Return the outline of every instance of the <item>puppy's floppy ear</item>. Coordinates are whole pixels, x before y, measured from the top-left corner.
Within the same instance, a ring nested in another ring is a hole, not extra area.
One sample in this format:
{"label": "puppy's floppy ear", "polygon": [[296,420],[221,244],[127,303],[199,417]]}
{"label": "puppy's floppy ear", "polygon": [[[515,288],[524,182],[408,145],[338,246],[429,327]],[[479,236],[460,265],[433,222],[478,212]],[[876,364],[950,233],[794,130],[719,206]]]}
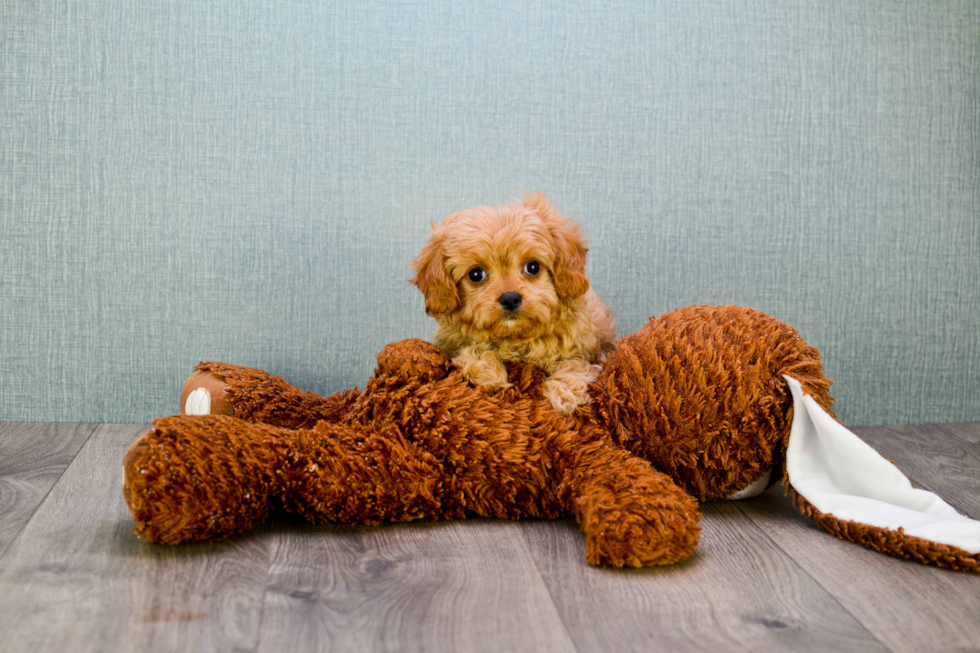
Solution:
{"label": "puppy's floppy ear", "polygon": [[554,246],[554,268],[553,273],[556,290],[560,299],[567,300],[578,298],[589,289],[589,282],[585,270],[587,249],[579,227],[559,214],[543,194],[536,192],[524,196],[523,201],[525,206],[534,210],[545,223],[551,235]]}
{"label": "puppy's floppy ear", "polygon": [[424,294],[426,313],[432,315],[452,312],[459,307],[460,301],[455,283],[446,268],[446,257],[444,252],[441,233],[436,229],[417,258],[412,264],[416,271],[415,276],[410,280]]}

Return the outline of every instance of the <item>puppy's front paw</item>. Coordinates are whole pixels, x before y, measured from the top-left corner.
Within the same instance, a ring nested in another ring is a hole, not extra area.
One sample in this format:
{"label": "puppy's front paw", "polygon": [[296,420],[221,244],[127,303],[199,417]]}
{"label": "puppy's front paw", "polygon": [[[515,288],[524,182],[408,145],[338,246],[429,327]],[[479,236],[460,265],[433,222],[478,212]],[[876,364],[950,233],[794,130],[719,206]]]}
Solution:
{"label": "puppy's front paw", "polygon": [[478,356],[460,355],[453,359],[453,364],[459,368],[465,380],[487,391],[495,391],[511,387],[505,366],[495,355],[484,353]]}
{"label": "puppy's front paw", "polygon": [[589,403],[588,387],[584,384],[571,384],[564,380],[554,378],[550,378],[543,383],[543,393],[553,408],[558,412],[564,414],[570,414],[580,405]]}
{"label": "puppy's front paw", "polygon": [[550,403],[559,413],[570,414],[580,405],[590,403],[589,386],[598,377],[601,367],[580,359],[569,359],[559,363],[551,370],[548,378],[543,385],[543,393]]}

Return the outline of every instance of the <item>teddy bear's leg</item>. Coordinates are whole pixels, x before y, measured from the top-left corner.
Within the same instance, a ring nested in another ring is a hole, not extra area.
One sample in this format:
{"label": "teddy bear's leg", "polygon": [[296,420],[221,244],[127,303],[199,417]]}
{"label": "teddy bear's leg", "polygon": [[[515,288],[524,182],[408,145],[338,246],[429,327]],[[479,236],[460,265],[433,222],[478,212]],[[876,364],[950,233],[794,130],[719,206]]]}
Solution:
{"label": "teddy bear's leg", "polygon": [[792,400],[782,374],[792,374],[825,410],[831,411],[830,380],[824,376],[818,350],[806,344],[793,328],[762,313],[745,308],[700,306],[677,310],[653,320],[636,334],[622,338],[592,390],[594,401],[604,409],[615,440],[668,474],[682,487],[701,501],[745,497],[779,479],[779,468],[789,431]]}
{"label": "teddy bear's leg", "polygon": [[666,475],[657,471],[647,462],[614,445],[606,438],[596,438],[584,445],[570,438],[559,459],[566,463],[560,470],[561,500],[576,518],[587,537],[587,560],[590,564],[623,567],[673,564],[693,554],[699,539],[699,514],[696,500],[680,488]]}
{"label": "teddy bear's leg", "polygon": [[131,445],[123,460],[124,496],[137,523],[136,534],[149,541],[172,544],[188,541],[217,539],[248,530],[264,520],[269,512],[272,501],[280,492],[283,485],[282,473],[289,449],[287,432],[265,425],[248,423],[226,416],[211,415],[207,416],[176,416],[160,419]]}
{"label": "teddy bear's leg", "polygon": [[365,427],[337,425],[324,421],[311,430],[288,430],[217,415],[203,416],[176,416],[160,419],[132,445],[124,458],[124,496],[137,523],[136,532],[144,539],[167,544],[217,539],[243,532],[264,521],[271,509],[278,505],[313,522],[373,523],[443,518],[441,492],[444,484],[442,464],[395,433],[376,433]]}
{"label": "teddy bear's leg", "polygon": [[286,476],[286,487],[283,496],[284,508],[314,523],[344,523],[377,524],[388,521],[429,520],[462,515],[446,514],[443,506],[443,492],[447,483],[442,463],[428,452],[405,439],[396,428],[381,432],[360,424],[335,424],[320,422],[315,429],[294,432],[296,437],[293,469]]}
{"label": "teddy bear's leg", "polygon": [[216,362],[203,362],[198,364],[184,385],[181,395],[181,413],[191,415],[227,415],[251,422],[263,423],[290,429],[309,428],[321,420],[339,421],[359,394],[355,389],[337,393],[324,397],[297,389],[282,378],[257,369]]}
{"label": "teddy bear's leg", "polygon": [[[264,423],[290,429],[311,428],[319,421],[339,422],[348,411],[359,394],[356,388],[324,397],[297,389],[282,378],[257,369],[216,362],[203,362],[197,365],[183,387],[180,400],[181,413],[189,415],[226,415],[252,422]],[[379,355],[376,375],[431,382],[446,377],[452,364],[436,346],[415,338],[388,344]]]}

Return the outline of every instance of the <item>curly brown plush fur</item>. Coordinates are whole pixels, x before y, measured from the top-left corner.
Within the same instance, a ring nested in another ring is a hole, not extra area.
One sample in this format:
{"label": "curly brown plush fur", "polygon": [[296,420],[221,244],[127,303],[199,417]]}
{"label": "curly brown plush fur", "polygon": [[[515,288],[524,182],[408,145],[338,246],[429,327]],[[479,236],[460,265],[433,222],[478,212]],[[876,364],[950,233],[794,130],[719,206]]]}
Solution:
{"label": "curly brown plush fur", "polygon": [[[201,363],[187,383],[181,404],[198,385],[210,390],[212,415],[163,417],[134,443],[124,459],[125,496],[142,538],[167,544],[224,537],[249,530],[279,507],[314,522],[379,523],[385,521],[460,519],[472,516],[506,518],[575,516],[587,538],[587,560],[592,564],[627,566],[670,564],[693,554],[699,536],[697,501],[727,497],[780,465],[792,420],[792,401],[782,375],[789,374],[829,413],[832,402],[816,349],[807,345],[791,327],[752,309],[704,306],[681,309],[653,320],[636,334],[622,339],[589,392],[593,400],[566,417],[553,410],[542,393],[543,371],[525,363],[508,364],[509,388],[491,393],[468,384],[436,346],[414,339],[388,345],[378,357],[378,367],[362,393],[355,389],[324,397],[299,391],[282,379],[258,370],[217,363]],[[976,558],[938,550],[926,556],[908,552],[917,543],[895,542],[877,549],[945,566],[976,569]],[[836,534],[872,546],[876,534],[834,523],[833,516],[809,515]]]}
{"label": "curly brown plush fur", "polygon": [[663,470],[699,500],[722,499],[752,483],[777,464],[792,421],[792,400],[781,375],[788,374],[800,381],[805,391],[830,413],[833,400],[828,393],[831,381],[823,375],[818,350],[805,344],[793,328],[755,310],[732,307],[690,307],[651,320],[639,333],[622,338],[592,391],[598,407],[604,412],[614,440]]}
{"label": "curly brown plush fur", "polygon": [[[126,498],[138,523],[137,532],[146,539],[166,543],[219,538],[246,530],[265,518],[275,503],[313,522],[354,522],[366,524],[424,519],[460,519],[472,516],[507,518],[576,516],[587,536],[587,559],[594,564],[641,566],[674,562],[690,555],[699,541],[697,502],[647,462],[614,445],[606,428],[584,411],[577,419],[557,414],[541,395],[542,371],[530,365],[510,365],[511,388],[491,396],[462,381],[458,371],[451,371],[439,349],[415,339],[387,346],[379,358],[379,368],[362,393],[351,392],[328,397],[324,403],[344,414],[336,422],[321,420],[312,428],[289,430],[222,415],[164,417],[131,448],[126,458]],[[322,404],[262,373],[206,364],[198,368],[220,373],[228,386],[226,396],[238,415],[254,416],[259,404],[263,414],[290,425],[300,418],[289,407],[322,411]],[[279,389],[272,403],[259,401],[271,387]]]}

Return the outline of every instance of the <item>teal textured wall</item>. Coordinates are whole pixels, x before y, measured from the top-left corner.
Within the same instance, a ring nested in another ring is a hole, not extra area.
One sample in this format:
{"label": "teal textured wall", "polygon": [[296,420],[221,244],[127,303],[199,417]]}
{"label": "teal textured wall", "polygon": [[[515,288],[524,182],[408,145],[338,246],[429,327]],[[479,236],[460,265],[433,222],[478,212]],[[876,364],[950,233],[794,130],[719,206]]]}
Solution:
{"label": "teal textured wall", "polygon": [[143,421],[176,411],[178,390],[195,361],[210,359],[261,367],[321,394],[364,382],[385,342],[433,332],[406,267],[426,238],[430,223],[468,205],[503,203],[525,189],[539,189],[583,225],[591,241],[590,275],[628,334],[652,315],[694,302],[751,305],[792,324],[822,352],[843,420],[858,424],[980,420],[980,4],[975,2],[767,1],[386,3],[360,1],[70,2],[0,0],[0,355],[2,420]]}

